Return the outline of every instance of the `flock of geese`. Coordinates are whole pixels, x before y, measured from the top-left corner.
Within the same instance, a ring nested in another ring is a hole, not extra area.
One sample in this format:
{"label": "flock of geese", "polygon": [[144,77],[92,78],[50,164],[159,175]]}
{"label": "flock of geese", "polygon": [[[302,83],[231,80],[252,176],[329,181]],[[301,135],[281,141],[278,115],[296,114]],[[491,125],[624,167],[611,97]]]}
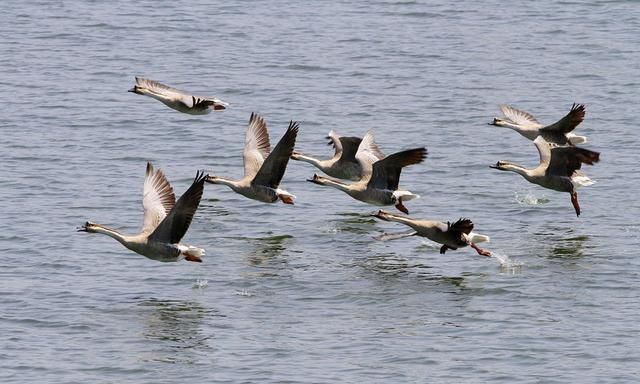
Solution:
{"label": "flock of geese", "polygon": [[[404,167],[421,163],[427,156],[427,148],[419,147],[385,155],[376,143],[372,131],[367,132],[362,138],[340,136],[332,130],[326,137],[336,150],[332,159],[321,160],[294,150],[299,124],[291,120],[284,135],[272,150],[265,120],[259,115],[252,113],[246,130],[244,152],[244,177],[238,180],[198,172],[192,184],[177,201],[173,189],[163,172],[147,162],[143,193],[143,223],[141,232],[136,235],[126,235],[100,224],[87,221],[78,231],[104,234],[113,238],[132,251],[161,262],[187,261],[201,262],[205,249],[179,243],[190,226],[201,199],[205,183],[222,184],[245,197],[267,203],[281,201],[285,204],[294,204],[295,196],[279,186],[290,159],[310,163],[330,177],[315,175],[308,182],[341,190],[353,198],[372,205],[383,206],[392,205],[405,214],[410,213],[403,203],[419,196],[407,190],[399,189],[400,174]],[[567,115],[555,123],[545,126],[539,123],[533,115],[506,105],[500,107],[504,116],[493,120],[492,125],[511,128],[533,142],[539,152],[539,166],[529,169],[508,161],[499,161],[490,168],[518,173],[530,182],[552,190],[569,193],[577,216],[581,214],[576,189],[594,182],[580,171],[582,164],[592,165],[599,161],[599,153],[575,145],[587,142],[586,137],[573,134],[573,130],[584,120],[585,106],[574,104]],[[381,235],[378,240],[388,240],[417,235],[441,244],[440,253],[470,245],[481,256],[491,256],[491,252],[478,247],[477,243],[489,241],[489,237],[472,232],[474,225],[470,219],[462,218],[452,223],[417,219],[380,210],[374,216],[382,220],[401,223],[411,228],[410,232]],[[195,96],[152,80],[136,77],[136,83],[130,92],[151,97],[180,112],[195,115],[201,115],[226,109],[229,104],[217,98]]]}

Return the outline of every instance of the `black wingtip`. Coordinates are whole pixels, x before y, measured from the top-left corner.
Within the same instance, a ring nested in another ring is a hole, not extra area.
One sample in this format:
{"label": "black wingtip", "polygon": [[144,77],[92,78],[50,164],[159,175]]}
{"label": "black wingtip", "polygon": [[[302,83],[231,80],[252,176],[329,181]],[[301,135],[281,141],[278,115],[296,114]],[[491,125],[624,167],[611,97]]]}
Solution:
{"label": "black wingtip", "polygon": [[203,171],[205,170],[198,170],[195,177],[193,181],[193,184],[197,184],[200,183],[204,184],[204,181],[210,176]]}
{"label": "black wingtip", "polygon": [[288,130],[298,132],[299,128],[299,122],[291,120],[290,119],[289,127],[288,125]]}

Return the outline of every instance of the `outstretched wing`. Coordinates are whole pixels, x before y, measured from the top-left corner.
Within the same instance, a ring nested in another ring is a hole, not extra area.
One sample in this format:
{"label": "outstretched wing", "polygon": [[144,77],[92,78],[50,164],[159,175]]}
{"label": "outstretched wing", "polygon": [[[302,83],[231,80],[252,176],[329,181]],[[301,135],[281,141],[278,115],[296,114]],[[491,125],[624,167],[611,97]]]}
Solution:
{"label": "outstretched wing", "polygon": [[530,128],[538,128],[542,126],[533,115],[527,112],[519,110],[511,106],[507,105],[499,105],[500,109],[505,117],[514,123],[523,127]]}
{"label": "outstretched wing", "polygon": [[448,221],[448,227],[447,231],[451,231],[458,232],[466,234],[468,234],[473,230],[474,226],[473,222],[470,219],[466,218],[460,218],[460,219],[452,224],[451,225]]}
{"label": "outstretched wing", "polygon": [[[356,157],[355,157],[362,139],[355,137],[340,137],[340,141],[342,145],[342,152],[340,157],[340,161],[345,162],[357,162]],[[385,157],[383,154],[381,158]]]}
{"label": "outstretched wing", "polygon": [[555,148],[551,148],[551,156],[549,165],[546,172],[547,175],[554,175],[572,177],[576,171],[580,169],[582,164],[592,165],[599,161],[599,152],[592,151],[584,148],[576,147],[557,147]]}
{"label": "outstretched wing", "polygon": [[252,112],[248,125],[245,138],[245,144],[243,156],[244,164],[244,173],[245,177],[254,177],[257,173],[270,153],[270,142],[266,123],[262,117]]}
{"label": "outstretched wing", "polygon": [[449,222],[447,222],[447,232],[451,232],[454,236],[462,242],[465,243],[467,242],[467,237],[465,236],[470,234],[474,227],[473,223],[470,219],[466,218],[461,218],[452,224]]}
{"label": "outstretched wing", "polygon": [[167,215],[175,205],[175,196],[172,188],[161,169],[155,170],[151,163],[147,161],[146,173],[143,190],[143,202],[144,216],[143,220],[142,233],[148,233],[154,230],[158,225]]}
{"label": "outstretched wing", "polygon": [[426,148],[422,147],[398,152],[388,156],[383,159],[376,162],[372,165],[372,174],[371,178],[367,184],[368,188],[385,189],[393,191],[397,190],[399,183],[399,179],[402,168],[411,165],[421,163],[426,158],[427,154]]}
{"label": "outstretched wing", "polygon": [[145,88],[167,100],[171,100],[180,102],[188,108],[201,109],[205,109],[213,105],[218,109],[225,109],[229,104],[216,98],[206,97],[193,95],[189,93],[166,85],[154,80],[139,77],[135,77],[137,87]]}
{"label": "outstretched wing", "polygon": [[334,147],[335,151],[333,158],[337,160],[341,157],[343,149],[341,141],[341,138],[335,131],[331,130],[325,138],[329,139],[328,145],[332,145]]}
{"label": "outstretched wing", "polygon": [[584,105],[580,104],[577,105],[574,103],[569,113],[561,119],[555,123],[539,130],[541,133],[550,132],[556,132],[564,134],[568,133],[572,131],[584,120],[585,114],[585,109]]}
{"label": "outstretched wing", "polygon": [[362,174],[361,181],[370,180],[373,173],[373,164],[383,158],[384,158],[384,155],[378,146],[374,138],[373,133],[370,129],[365,135],[362,140],[355,155],[356,160],[359,162],[362,170]]}
{"label": "outstretched wing", "polygon": [[254,184],[267,186],[273,188],[277,188],[281,181],[294,148],[299,126],[297,122],[290,121],[288,128],[283,136],[266,159],[260,168],[252,182]]}
{"label": "outstretched wing", "polygon": [[198,171],[192,184],[189,188],[178,200],[173,208],[155,230],[150,234],[149,239],[152,240],[174,244],[179,242],[185,234],[189,227],[193,217],[198,207],[202,196],[204,183],[206,177],[205,173]]}

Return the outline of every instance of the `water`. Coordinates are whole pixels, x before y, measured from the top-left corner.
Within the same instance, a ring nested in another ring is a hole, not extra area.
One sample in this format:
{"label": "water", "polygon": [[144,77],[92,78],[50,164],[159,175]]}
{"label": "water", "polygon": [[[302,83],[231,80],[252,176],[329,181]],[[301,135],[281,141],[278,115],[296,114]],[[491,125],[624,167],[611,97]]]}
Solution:
{"label": "water", "polygon": [[[3,105],[0,180],[0,309],[0,381],[4,383],[348,382],[529,383],[623,383],[640,381],[638,220],[637,126],[640,8],[635,1],[515,2],[324,2],[309,4],[277,1],[248,3],[231,0],[218,5],[207,2],[13,2],[5,4],[0,19],[0,97]],[[407,229],[369,217],[376,208],[304,181],[316,171],[308,164],[291,162],[282,186],[297,196],[296,206],[267,205],[245,199],[222,186],[209,186],[185,242],[208,249],[205,263],[157,263],[131,253],[107,237],[74,232],[87,219],[134,233],[141,224],[141,193],[146,159],[163,169],[180,196],[199,168],[227,176],[240,176],[244,128],[252,110],[265,115],[274,143],[292,119],[302,122],[297,149],[319,156],[331,153],[323,137],[330,130],[357,136],[372,128],[385,152],[426,144],[430,156],[424,164],[404,170],[402,184],[422,197],[406,204],[414,217],[445,220],[472,217],[478,232],[491,236],[494,259],[482,258],[468,248],[439,255],[437,245],[414,238],[378,243],[373,236]],[[538,158],[532,144],[515,133],[487,125],[499,113],[497,104],[509,103],[534,113],[540,121],[551,122],[565,114],[573,102],[586,103],[588,115],[577,131],[590,139],[588,147],[602,152],[601,163],[584,170],[599,183],[579,191],[584,214],[576,219],[568,196],[527,184],[521,177],[488,168],[500,158],[534,166]],[[232,104],[229,110],[207,116],[182,115],[151,99],[128,93],[135,75],[147,76],[198,94],[215,95]]]}

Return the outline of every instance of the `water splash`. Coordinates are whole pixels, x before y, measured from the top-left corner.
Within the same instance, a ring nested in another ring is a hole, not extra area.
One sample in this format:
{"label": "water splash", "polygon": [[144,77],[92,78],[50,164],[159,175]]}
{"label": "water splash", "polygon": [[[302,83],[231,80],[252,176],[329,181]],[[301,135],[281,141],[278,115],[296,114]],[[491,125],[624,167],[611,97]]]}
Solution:
{"label": "water splash", "polygon": [[250,297],[254,296],[254,294],[245,289],[240,290],[242,291],[236,291],[235,294],[239,296]]}
{"label": "water splash", "polygon": [[544,195],[537,197],[530,192],[521,193],[519,192],[514,192],[516,202],[522,205],[539,205],[548,203],[550,200]]}
{"label": "water splash", "polygon": [[204,279],[197,279],[194,284],[193,287],[193,289],[203,289],[207,287],[208,285],[208,280]]}
{"label": "water splash", "polygon": [[514,274],[521,272],[524,264],[521,262],[512,260],[508,255],[495,252],[492,252],[492,257],[496,259],[500,262],[500,267],[501,271]]}

